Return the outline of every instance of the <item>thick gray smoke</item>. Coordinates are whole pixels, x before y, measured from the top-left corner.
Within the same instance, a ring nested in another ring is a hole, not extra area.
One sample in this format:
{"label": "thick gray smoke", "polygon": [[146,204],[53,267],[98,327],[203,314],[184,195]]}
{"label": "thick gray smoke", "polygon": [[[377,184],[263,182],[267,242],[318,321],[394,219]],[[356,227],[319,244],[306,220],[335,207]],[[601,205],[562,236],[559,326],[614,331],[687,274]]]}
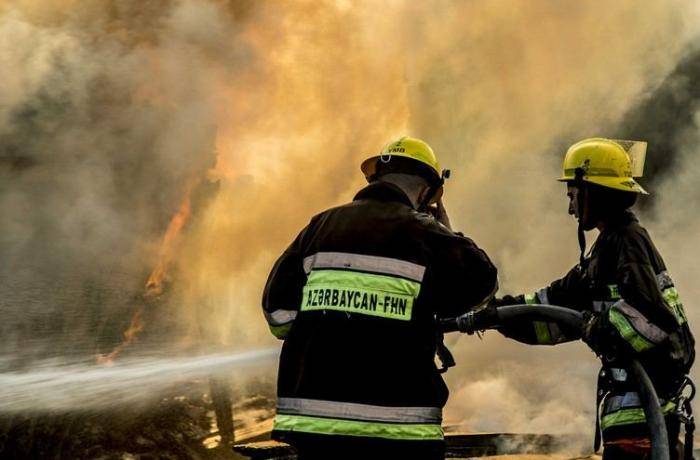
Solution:
{"label": "thick gray smoke", "polygon": [[625,139],[644,139],[649,143],[647,160],[645,170],[647,178],[646,182],[652,186],[659,183],[666,178],[672,180],[683,166],[677,159],[692,140],[693,132],[697,130],[696,114],[700,105],[700,87],[697,80],[700,75],[700,56],[699,45],[695,44],[674,70],[665,78],[657,88],[653,88],[645,95],[640,98],[640,102],[630,109],[618,131]]}
{"label": "thick gray smoke", "polygon": [[[100,334],[118,335],[134,309],[134,293],[140,293],[151,263],[147,245],[159,237],[183,195],[188,179],[214,165],[213,130],[216,121],[211,109],[210,73],[189,71],[194,66],[203,66],[199,54],[204,52],[184,6],[143,12],[157,21],[161,36],[149,37],[139,22],[141,2],[120,2],[115,9],[89,8],[58,21],[41,17],[42,3],[17,9],[5,7],[0,16],[0,57],[4,71],[0,91],[0,241],[0,303],[4,316],[0,330],[4,353],[64,353],[63,344],[94,354]],[[217,14],[213,6],[197,8],[197,14]]]}
{"label": "thick gray smoke", "polygon": [[[682,82],[692,79],[667,78],[689,53],[700,31],[697,5],[691,0],[625,1],[434,2],[386,1],[377,15],[377,2],[318,1],[286,2],[232,2],[197,0],[56,2],[0,2],[0,63],[5,71],[0,82],[0,305],[0,346],[8,367],[31,366],[32,359],[74,354],[88,357],[117,345],[136,310],[143,309],[141,342],[130,346],[141,351],[235,348],[271,343],[258,307],[261,287],[271,263],[314,213],[348,199],[363,184],[358,162],[394,136],[410,134],[427,139],[454,174],[445,196],[454,225],[484,247],[499,266],[503,292],[530,292],[562,274],[576,262],[575,224],[567,214],[563,187],[555,181],[565,146],[586,136],[628,134],[651,141],[650,172],[664,169],[650,133],[667,131],[653,101],[667,90],[674,104],[687,108]],[[522,346],[490,333],[482,341],[470,336],[451,339],[460,365],[447,377],[453,393],[446,420],[472,430],[592,432],[595,359],[580,343],[548,349]],[[644,215],[687,302],[692,322],[700,321],[692,306],[696,251],[691,243],[698,230],[694,198],[700,180],[694,172],[696,109],[692,102],[681,131],[674,129],[674,169],[653,185],[656,206]],[[145,283],[155,273],[163,273],[161,294],[145,300]]]}

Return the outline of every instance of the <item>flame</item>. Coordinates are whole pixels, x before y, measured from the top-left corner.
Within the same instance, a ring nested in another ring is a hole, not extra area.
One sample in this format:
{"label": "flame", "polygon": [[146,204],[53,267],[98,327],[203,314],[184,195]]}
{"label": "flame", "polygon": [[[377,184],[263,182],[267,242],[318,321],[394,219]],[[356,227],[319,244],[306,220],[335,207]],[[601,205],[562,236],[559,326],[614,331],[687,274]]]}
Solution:
{"label": "flame", "polygon": [[[180,234],[191,215],[191,193],[198,181],[192,181],[187,188],[184,199],[171,219],[161,242],[158,260],[146,283],[144,296],[146,300],[153,299],[163,293],[163,282],[177,246]],[[123,334],[124,340],[108,354],[101,354],[97,356],[97,363],[107,365],[111,365],[122,350],[138,339],[138,334],[146,327],[142,317],[144,307],[140,306],[132,317],[128,328]]]}
{"label": "flame", "polygon": [[196,182],[192,182],[187,188],[184,198],[175,214],[172,218],[165,233],[160,247],[158,260],[147,281],[145,288],[146,290],[145,295],[148,300],[155,297],[163,293],[163,281],[173,257],[180,233],[191,216],[191,193]]}
{"label": "flame", "polygon": [[138,334],[143,330],[145,324],[142,318],[143,308],[141,305],[137,310],[132,317],[130,324],[126,331],[123,334],[124,340],[108,354],[101,354],[97,356],[97,360],[98,364],[111,365],[114,363],[114,359],[118,356],[121,351],[128,346],[138,338]]}

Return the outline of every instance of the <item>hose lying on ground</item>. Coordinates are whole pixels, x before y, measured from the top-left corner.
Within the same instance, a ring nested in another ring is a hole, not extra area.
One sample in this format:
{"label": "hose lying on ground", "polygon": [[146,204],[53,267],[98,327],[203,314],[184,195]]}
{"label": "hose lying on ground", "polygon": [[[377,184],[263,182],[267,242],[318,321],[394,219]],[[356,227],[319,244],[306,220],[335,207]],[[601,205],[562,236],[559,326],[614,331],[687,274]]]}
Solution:
{"label": "hose lying on ground", "polygon": [[[670,460],[668,436],[665,421],[656,392],[648,375],[639,361],[635,359],[630,359],[627,366],[628,370],[637,384],[639,394],[651,439],[651,460]],[[539,304],[519,304],[497,307],[498,324],[494,324],[492,328],[518,320],[541,321],[555,322],[579,331],[583,324],[583,317],[580,312],[563,307]],[[468,314],[458,318],[441,320],[440,327],[443,332],[474,332],[473,325],[473,316]]]}

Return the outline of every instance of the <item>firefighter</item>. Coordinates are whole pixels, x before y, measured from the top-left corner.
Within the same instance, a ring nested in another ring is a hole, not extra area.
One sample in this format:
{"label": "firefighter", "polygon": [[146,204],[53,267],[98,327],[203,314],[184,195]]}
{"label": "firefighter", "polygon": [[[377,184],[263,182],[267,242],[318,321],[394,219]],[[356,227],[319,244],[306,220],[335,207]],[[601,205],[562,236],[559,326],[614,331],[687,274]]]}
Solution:
{"label": "firefighter", "polygon": [[[476,314],[475,323],[487,324],[494,316],[494,306],[524,303],[536,303],[556,305],[584,311],[584,332],[567,331],[553,323],[534,322],[499,329],[506,336],[528,344],[552,345],[581,338],[602,358],[603,364],[598,381],[598,407],[600,411],[596,433],[596,451],[602,437],[605,460],[643,458],[650,452],[650,440],[639,398],[624,366],[625,357],[633,356],[639,359],[649,374],[659,396],[666,419],[672,456],[676,458],[680,423],[677,416],[675,399],[694,360],[694,342],[678,292],[662,258],[648,234],[630,209],[639,195],[647,193],[633,177],[633,153],[646,148],[644,143],[594,138],[581,141],[570,147],[565,156],[561,181],[566,183],[570,214],[579,219],[580,262],[562,278],[533,293],[496,299]],[[600,233],[589,254],[585,257],[585,232],[598,228]]]}
{"label": "firefighter", "polygon": [[[277,410],[272,437],[295,446],[301,459],[374,458],[444,458],[444,439],[441,424],[442,410],[449,393],[435,362],[437,318],[458,316],[489,301],[497,289],[496,270],[485,253],[468,238],[451,230],[441,199],[444,180],[434,152],[424,141],[404,136],[362,163],[361,168],[369,184],[357,193],[352,202],[324,211],[313,218],[272,267],[263,295],[263,312],[274,335],[284,340],[279,364]],[[429,202],[433,214],[425,212]]]}

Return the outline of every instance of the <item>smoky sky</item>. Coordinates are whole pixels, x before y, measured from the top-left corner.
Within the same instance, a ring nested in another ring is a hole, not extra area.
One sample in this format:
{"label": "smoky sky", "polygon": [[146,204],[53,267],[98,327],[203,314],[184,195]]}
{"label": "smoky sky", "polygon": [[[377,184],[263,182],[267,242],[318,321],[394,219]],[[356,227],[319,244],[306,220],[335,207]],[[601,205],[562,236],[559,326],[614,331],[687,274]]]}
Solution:
{"label": "smoky sky", "polygon": [[693,130],[697,130],[697,120],[695,116],[700,106],[700,52],[695,45],[657,88],[651,88],[648,93],[641,96],[639,103],[630,109],[616,132],[626,139],[642,139],[648,141],[648,153],[645,169],[647,180],[651,187],[673,174],[674,169],[681,166],[676,160],[678,152],[686,142],[685,134]]}

